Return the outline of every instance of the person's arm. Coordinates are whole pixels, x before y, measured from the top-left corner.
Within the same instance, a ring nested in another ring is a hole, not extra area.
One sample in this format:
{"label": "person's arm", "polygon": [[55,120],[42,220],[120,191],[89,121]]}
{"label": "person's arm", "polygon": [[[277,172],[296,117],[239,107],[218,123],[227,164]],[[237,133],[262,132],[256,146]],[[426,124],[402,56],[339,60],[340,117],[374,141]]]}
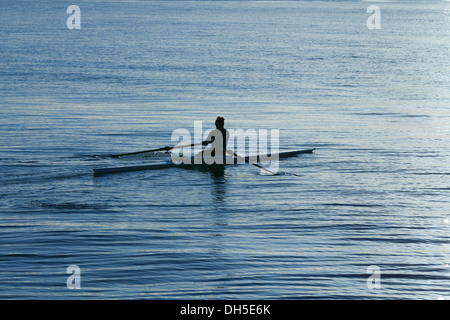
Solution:
{"label": "person's arm", "polygon": [[215,138],[214,134],[214,130],[212,130],[209,134],[206,140],[202,142],[202,145],[207,145],[213,142],[214,142]]}

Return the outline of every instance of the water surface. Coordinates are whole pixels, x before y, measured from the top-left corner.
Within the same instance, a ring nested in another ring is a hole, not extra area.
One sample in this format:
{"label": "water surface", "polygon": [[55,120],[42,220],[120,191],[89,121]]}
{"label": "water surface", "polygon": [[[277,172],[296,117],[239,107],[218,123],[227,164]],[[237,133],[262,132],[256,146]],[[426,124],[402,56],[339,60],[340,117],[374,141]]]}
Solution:
{"label": "water surface", "polygon": [[[450,169],[449,56],[450,8],[448,2],[380,2],[382,23],[380,31],[366,28],[368,2],[350,1],[251,2],[77,1],[82,17],[81,30],[67,30],[67,4],[51,1],[4,1],[0,15],[0,240],[0,298],[7,299],[442,299],[449,297],[449,181]],[[226,167],[223,175],[177,168],[94,177],[92,168],[164,161],[167,155],[113,159],[105,155],[172,145],[171,134],[177,128],[193,129],[194,121],[203,121],[205,130],[212,128],[217,115],[225,116],[228,129],[279,129],[281,150],[316,148],[315,154],[281,160],[279,176],[263,175],[252,165]],[[69,290],[66,286],[68,265],[81,267],[81,290]],[[369,290],[367,268],[373,264],[381,269],[381,289]]]}

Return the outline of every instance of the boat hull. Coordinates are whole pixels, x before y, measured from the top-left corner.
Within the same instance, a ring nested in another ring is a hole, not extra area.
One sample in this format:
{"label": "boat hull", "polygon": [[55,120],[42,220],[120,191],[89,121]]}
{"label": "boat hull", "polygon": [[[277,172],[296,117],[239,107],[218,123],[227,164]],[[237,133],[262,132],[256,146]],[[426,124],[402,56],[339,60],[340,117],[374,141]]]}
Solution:
{"label": "boat hull", "polygon": [[[211,166],[214,167],[222,167],[225,165],[229,165],[243,163],[245,162],[241,159],[241,161],[236,158],[232,158],[232,162],[229,157],[223,160],[224,164],[214,164],[210,165],[204,164],[184,164],[186,163],[176,164],[170,160],[165,162],[157,163],[152,163],[143,165],[127,166],[116,167],[102,168],[97,168],[93,170],[95,175],[135,171],[164,169],[166,168],[181,167],[186,168]],[[274,156],[278,155],[278,158],[286,158],[295,156],[301,154],[313,153],[314,149],[309,149],[305,150],[298,150],[282,152],[272,155]],[[272,154],[249,156],[244,159],[248,160],[252,161],[271,160]]]}

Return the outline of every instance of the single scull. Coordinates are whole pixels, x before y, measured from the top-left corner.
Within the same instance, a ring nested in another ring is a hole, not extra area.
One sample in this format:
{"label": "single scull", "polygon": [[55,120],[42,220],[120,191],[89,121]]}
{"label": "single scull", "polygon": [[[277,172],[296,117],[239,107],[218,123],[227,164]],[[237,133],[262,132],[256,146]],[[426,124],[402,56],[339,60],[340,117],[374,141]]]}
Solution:
{"label": "single scull", "polygon": [[[151,163],[143,165],[126,166],[116,167],[102,168],[98,168],[93,170],[95,175],[133,171],[150,170],[169,168],[178,167],[182,167],[187,168],[192,167],[205,166],[205,164],[186,164],[182,163],[180,164],[176,164],[171,160],[168,161],[155,163]],[[269,159],[274,159],[276,155],[278,155],[278,158],[286,158],[295,156],[301,154],[313,153],[314,149],[309,149],[305,150],[299,150],[279,152],[278,154],[274,154],[261,155],[257,156],[258,160],[265,156]],[[223,165],[234,164],[239,163],[237,158],[234,157],[233,161],[229,161],[225,160]],[[255,156],[248,156],[244,158],[248,161],[255,159]],[[217,166],[217,164],[214,165]]]}

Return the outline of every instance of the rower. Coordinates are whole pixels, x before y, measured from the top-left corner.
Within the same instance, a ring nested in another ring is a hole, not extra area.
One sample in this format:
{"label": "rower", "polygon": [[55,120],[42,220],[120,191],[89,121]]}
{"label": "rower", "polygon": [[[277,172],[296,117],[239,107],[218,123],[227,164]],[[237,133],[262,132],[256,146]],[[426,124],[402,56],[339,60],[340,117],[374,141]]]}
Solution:
{"label": "rower", "polygon": [[216,129],[212,130],[205,141],[202,142],[202,145],[206,145],[211,144],[211,149],[206,149],[193,157],[198,159],[196,162],[194,158],[194,163],[196,163],[200,160],[199,157],[203,158],[203,162],[207,164],[214,164],[212,163],[221,164],[225,164],[224,159],[226,155],[226,149],[229,137],[229,132],[224,128],[224,124],[225,118],[218,116],[215,122]]}

